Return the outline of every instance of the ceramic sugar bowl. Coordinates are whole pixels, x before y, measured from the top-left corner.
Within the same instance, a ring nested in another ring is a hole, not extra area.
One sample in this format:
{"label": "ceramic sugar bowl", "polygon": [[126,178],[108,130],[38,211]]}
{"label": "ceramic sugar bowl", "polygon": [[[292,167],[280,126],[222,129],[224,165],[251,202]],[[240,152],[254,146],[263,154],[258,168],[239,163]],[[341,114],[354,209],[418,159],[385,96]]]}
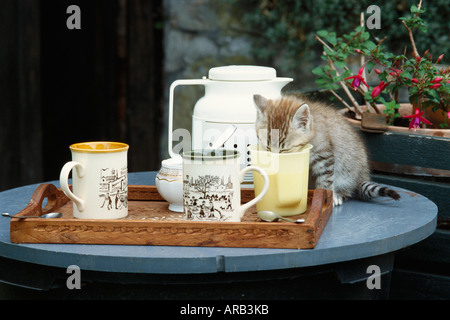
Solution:
{"label": "ceramic sugar bowl", "polygon": [[162,166],[160,170],[157,174],[155,179],[155,183],[158,191],[163,198],[169,203],[169,210],[176,212],[183,212],[183,177],[182,162],[181,158],[170,158],[162,161]]}

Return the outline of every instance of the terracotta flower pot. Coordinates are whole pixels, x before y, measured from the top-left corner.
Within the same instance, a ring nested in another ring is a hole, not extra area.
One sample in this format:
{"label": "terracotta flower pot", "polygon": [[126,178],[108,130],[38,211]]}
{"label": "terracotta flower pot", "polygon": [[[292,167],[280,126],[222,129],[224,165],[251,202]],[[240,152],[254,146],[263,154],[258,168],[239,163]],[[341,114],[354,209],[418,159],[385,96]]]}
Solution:
{"label": "terracotta flower pot", "polygon": [[[402,133],[423,135],[441,137],[445,137],[450,138],[450,129],[442,129],[422,128],[415,130],[411,129],[411,130],[407,127],[391,126],[387,126],[387,132],[397,132]],[[405,103],[400,106],[399,112],[401,116],[410,115],[414,113],[412,105],[408,103]],[[360,128],[361,124],[361,121],[356,119],[346,118],[352,126]],[[385,105],[377,105],[381,112],[385,109]],[[367,110],[367,106],[361,106],[361,109],[365,111]],[[342,112],[345,113],[347,109],[343,109]],[[432,119],[430,121],[434,123]]]}
{"label": "terracotta flower pot", "polygon": [[[440,124],[441,124],[445,123],[446,119],[445,118],[445,113],[442,112],[442,110],[432,111],[433,107],[429,107],[424,109],[424,114],[423,116],[427,119],[433,124],[426,127],[437,129],[441,129]],[[449,129],[443,129],[449,131],[450,131]]]}

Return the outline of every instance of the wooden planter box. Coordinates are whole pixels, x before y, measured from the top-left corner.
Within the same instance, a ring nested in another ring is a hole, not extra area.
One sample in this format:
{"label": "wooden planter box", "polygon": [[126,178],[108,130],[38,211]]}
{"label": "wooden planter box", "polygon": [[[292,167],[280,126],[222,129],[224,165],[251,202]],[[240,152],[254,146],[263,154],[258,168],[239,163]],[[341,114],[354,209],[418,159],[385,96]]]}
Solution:
{"label": "wooden planter box", "polygon": [[362,132],[368,150],[372,168],[374,170],[373,179],[380,182],[409,189],[417,192],[427,197],[435,203],[439,208],[439,218],[443,221],[450,219],[450,138],[445,137],[427,136],[409,133],[389,132],[381,133],[383,134]]}

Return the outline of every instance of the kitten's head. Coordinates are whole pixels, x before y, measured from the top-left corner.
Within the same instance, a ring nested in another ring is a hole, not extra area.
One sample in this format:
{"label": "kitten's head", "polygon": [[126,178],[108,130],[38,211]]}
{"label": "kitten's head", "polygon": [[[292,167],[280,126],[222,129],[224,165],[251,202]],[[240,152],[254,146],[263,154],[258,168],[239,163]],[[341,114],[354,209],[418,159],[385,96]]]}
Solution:
{"label": "kitten's head", "polygon": [[299,150],[312,139],[312,121],[309,106],[298,99],[292,97],[286,97],[276,100],[269,100],[260,95],[254,95],[254,101],[257,107],[256,133],[257,132],[259,148],[265,150],[273,152],[284,153],[295,152]]}

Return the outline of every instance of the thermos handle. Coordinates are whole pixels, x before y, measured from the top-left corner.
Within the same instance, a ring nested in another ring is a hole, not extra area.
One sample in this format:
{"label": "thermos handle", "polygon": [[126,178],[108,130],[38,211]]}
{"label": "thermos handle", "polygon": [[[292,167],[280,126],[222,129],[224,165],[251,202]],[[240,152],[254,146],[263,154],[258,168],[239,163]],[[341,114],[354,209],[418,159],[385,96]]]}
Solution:
{"label": "thermos handle", "polygon": [[172,83],[170,87],[169,102],[169,113],[168,118],[169,116],[168,127],[168,149],[170,157],[173,158],[180,157],[180,155],[174,153],[172,144],[173,144],[172,138],[173,136],[173,105],[174,91],[177,86],[182,85],[205,85],[209,80],[205,78],[203,79],[195,79],[177,80]]}

